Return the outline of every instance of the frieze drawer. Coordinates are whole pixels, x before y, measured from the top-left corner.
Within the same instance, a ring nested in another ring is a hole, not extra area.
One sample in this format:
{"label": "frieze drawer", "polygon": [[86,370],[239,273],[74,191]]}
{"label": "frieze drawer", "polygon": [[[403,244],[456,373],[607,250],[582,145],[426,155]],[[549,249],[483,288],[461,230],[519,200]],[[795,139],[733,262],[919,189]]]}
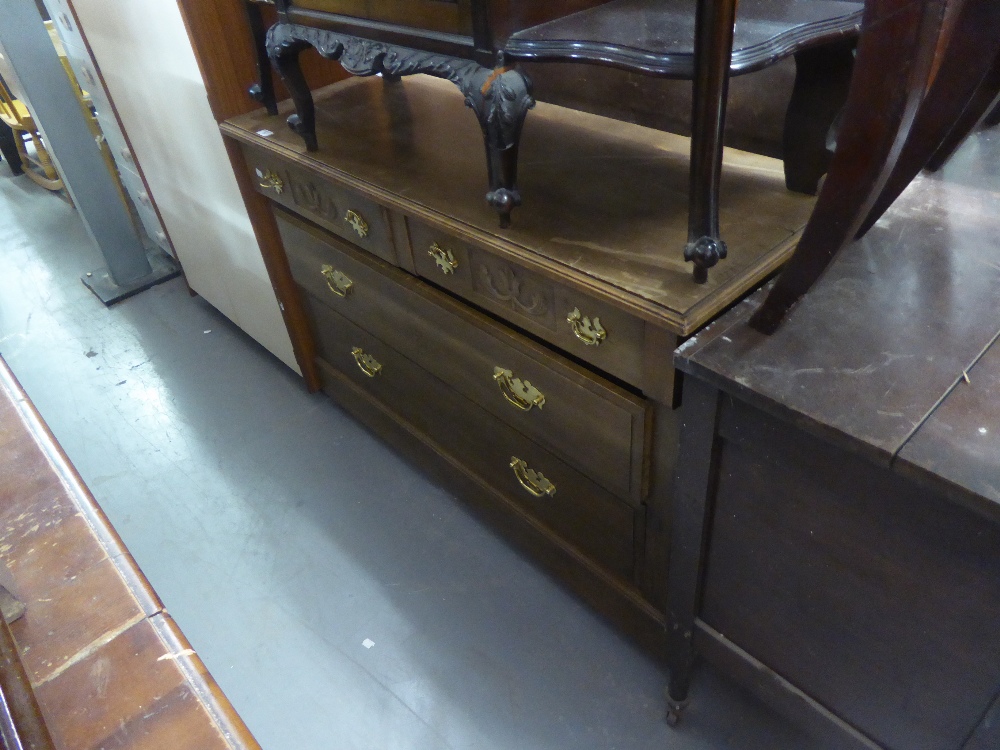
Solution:
{"label": "frieze drawer", "polygon": [[306,169],[292,164],[261,150],[244,146],[245,157],[257,190],[277,203],[308,218],[332,232],[390,263],[397,265],[397,257],[385,209],[357,193],[323,179]]}
{"label": "frieze drawer", "polygon": [[306,295],[316,328],[321,367],[328,392],[336,398],[332,369],[341,374],[427,437],[433,446],[446,452],[549,529],[616,576],[629,583],[634,575],[636,519],[644,509],[632,508],[575,471],[545,449],[510,428],[385,343]]}
{"label": "frieze drawer", "polygon": [[622,311],[459,240],[411,218],[407,218],[415,267],[419,275],[452,292],[519,325],[570,354],[638,387],[643,387],[644,322]]}
{"label": "frieze drawer", "polygon": [[391,346],[506,423],[554,453],[610,491],[637,506],[644,498],[646,438],[650,413],[646,402],[444,295],[411,276],[368,257],[294,217],[281,214],[279,224],[294,278],[312,295]]}

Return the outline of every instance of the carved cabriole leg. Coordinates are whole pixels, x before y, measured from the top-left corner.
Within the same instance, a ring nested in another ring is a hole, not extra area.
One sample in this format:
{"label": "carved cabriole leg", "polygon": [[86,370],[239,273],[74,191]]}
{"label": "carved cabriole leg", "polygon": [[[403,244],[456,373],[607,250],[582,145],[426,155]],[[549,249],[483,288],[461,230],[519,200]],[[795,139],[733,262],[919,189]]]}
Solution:
{"label": "carved cabriole leg", "polygon": [[723,133],[733,42],[736,0],[697,0],[696,22],[690,177],[688,241],[684,249],[684,260],[694,263],[694,281],[699,284],[707,281],[707,271],[727,255],[727,247],[720,237],[719,224],[719,190],[721,175]]}
{"label": "carved cabriole leg", "polygon": [[783,152],[786,186],[789,190],[813,195],[817,193],[820,179],[827,171],[834,147],[835,135],[831,133],[836,119],[846,102],[853,66],[856,40],[850,39],[843,42],[802,51],[795,55],[796,77],[784,124]]}
{"label": "carved cabriole leg", "polygon": [[467,105],[475,112],[484,135],[490,188],[486,201],[499,212],[501,227],[508,227],[511,210],[522,202],[516,184],[516,170],[519,140],[527,110],[534,106],[529,79],[518,71],[500,67],[491,70],[471,61],[387,44],[294,24],[278,23],[267,34],[268,55],[291,92],[298,114],[289,118],[289,125],[306,140],[307,150],[316,150],[314,107],[312,98],[297,62],[298,53],[307,46],[312,46],[325,58],[339,61],[347,72],[359,76],[382,75],[387,81],[394,81],[405,75],[426,74],[452,81],[463,93]]}
{"label": "carved cabriole leg", "polygon": [[295,105],[296,113],[290,116],[287,121],[290,128],[302,137],[308,151],[317,151],[318,147],[315,131],[315,110],[312,95],[299,64],[299,54],[310,45],[308,41],[281,34],[282,30],[290,27],[277,23],[269,30],[267,36],[267,49],[269,59],[277,70]]}
{"label": "carved cabriole leg", "polygon": [[266,39],[266,31],[259,3],[254,0],[245,0],[245,9],[254,45],[258,75],[258,83],[254,84],[248,91],[249,95],[264,106],[270,115],[278,115],[270,63],[268,57]]}
{"label": "carved cabriole leg", "polygon": [[518,151],[522,126],[528,110],[534,106],[529,79],[517,71],[499,68],[489,74],[484,84],[466,92],[466,104],[475,111],[484,135],[490,190],[486,197],[488,202],[499,214],[501,228],[510,225],[510,212],[521,203],[521,197],[516,184]]}

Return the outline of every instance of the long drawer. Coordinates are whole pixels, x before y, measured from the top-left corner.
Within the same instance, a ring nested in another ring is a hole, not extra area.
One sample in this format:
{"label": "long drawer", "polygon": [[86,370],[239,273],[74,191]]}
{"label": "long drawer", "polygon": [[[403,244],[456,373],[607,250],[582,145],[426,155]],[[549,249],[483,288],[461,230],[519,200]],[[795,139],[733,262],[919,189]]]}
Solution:
{"label": "long drawer", "polygon": [[[643,362],[646,324],[637,318],[577,290],[553,281],[414,219],[407,217],[407,225],[415,269],[419,275],[469,301],[508,319],[563,350],[627,382],[645,387],[649,377]],[[667,360],[664,368],[672,370]]]}
{"label": "long drawer", "polygon": [[332,232],[390,263],[397,265],[397,257],[387,213],[384,208],[351,190],[321,178],[305,168],[295,165],[262,150],[246,146],[244,152],[251,177],[259,192],[281,205],[306,217]]}
{"label": "long drawer", "polygon": [[602,486],[635,505],[641,504],[645,489],[645,458],[649,411],[645,401],[567,361],[402,272],[379,263],[296,218],[282,214],[278,222],[295,279],[317,299],[370,332],[509,425],[556,454]]}
{"label": "long drawer", "polygon": [[304,295],[316,326],[321,370],[329,382],[329,367],[344,375],[428,437],[435,444],[485,480],[558,535],[618,577],[630,582],[634,571],[637,518],[644,510],[630,507],[577,472],[547,450],[522,435],[453,390],[386,343],[337,314],[305,291]]}

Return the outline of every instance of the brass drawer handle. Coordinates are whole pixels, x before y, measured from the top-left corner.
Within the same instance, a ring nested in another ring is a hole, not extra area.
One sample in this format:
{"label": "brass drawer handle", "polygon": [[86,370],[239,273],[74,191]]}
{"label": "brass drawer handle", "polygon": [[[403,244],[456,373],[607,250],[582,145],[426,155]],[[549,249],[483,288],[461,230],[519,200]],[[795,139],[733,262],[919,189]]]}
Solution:
{"label": "brass drawer handle", "polygon": [[348,210],[345,215],[344,221],[348,223],[358,235],[359,237],[363,238],[367,236],[369,232],[369,225],[359,213],[353,210]]}
{"label": "brass drawer handle", "polygon": [[373,378],[381,372],[382,366],[376,359],[369,354],[367,354],[359,347],[354,347],[351,352],[358,366],[366,376]]}
{"label": "brass drawer handle", "polygon": [[353,290],[353,284],[352,280],[340,271],[335,269],[329,265],[325,264],[321,266],[321,272],[326,281],[329,288],[334,294],[342,298],[346,298]]}
{"label": "brass drawer handle", "polygon": [[543,474],[530,469],[522,459],[512,456],[510,466],[519,482],[530,494],[537,498],[554,495],[556,491],[556,486],[545,478]]}
{"label": "brass drawer handle", "polygon": [[279,195],[284,191],[284,183],[278,174],[270,170],[261,171],[260,169],[255,170],[260,178],[260,187],[267,189],[272,189]]}
{"label": "brass drawer handle", "polygon": [[570,325],[575,336],[586,345],[598,346],[607,336],[607,332],[602,326],[598,317],[594,317],[592,322],[589,317],[583,316],[578,308],[574,308],[567,317],[567,321]]}
{"label": "brass drawer handle", "polygon": [[434,260],[436,264],[445,275],[453,274],[458,267],[458,263],[455,258],[451,250],[441,247],[437,242],[433,242],[429,248],[428,253]]}
{"label": "brass drawer handle", "polygon": [[536,406],[541,409],[545,402],[545,396],[527,380],[523,381],[513,376],[513,371],[497,366],[494,369],[494,379],[497,383],[505,399],[514,406],[523,411],[529,411]]}

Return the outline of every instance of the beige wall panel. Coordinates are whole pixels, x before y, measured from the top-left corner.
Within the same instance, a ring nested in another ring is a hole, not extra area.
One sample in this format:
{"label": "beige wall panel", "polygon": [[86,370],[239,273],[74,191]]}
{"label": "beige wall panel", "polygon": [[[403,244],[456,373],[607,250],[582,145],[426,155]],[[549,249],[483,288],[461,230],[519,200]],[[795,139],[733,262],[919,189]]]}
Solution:
{"label": "beige wall panel", "polygon": [[110,13],[106,0],[73,0],[73,5],[148,184],[191,287],[294,370],[298,371],[292,347],[218,130],[208,104],[205,87],[176,3],[159,0],[120,0]]}

